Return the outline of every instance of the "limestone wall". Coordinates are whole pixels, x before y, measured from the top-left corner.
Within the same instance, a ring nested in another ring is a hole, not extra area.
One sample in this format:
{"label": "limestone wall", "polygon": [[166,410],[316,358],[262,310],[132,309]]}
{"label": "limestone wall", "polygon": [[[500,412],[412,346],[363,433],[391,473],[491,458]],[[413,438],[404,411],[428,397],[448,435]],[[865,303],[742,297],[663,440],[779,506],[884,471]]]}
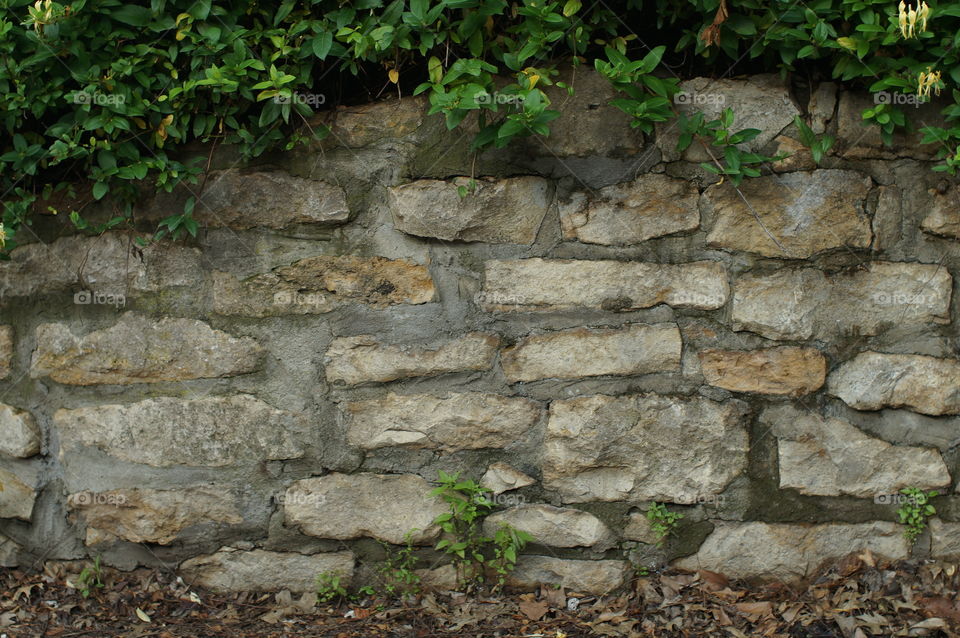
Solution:
{"label": "limestone wall", "polygon": [[[472,157],[469,131],[450,131],[415,98],[341,110],[326,119],[333,131],[324,144],[290,151],[241,168],[229,151],[218,151],[196,216],[204,228],[196,241],[137,246],[132,232],[85,238],[49,221],[39,225],[41,241],[21,246],[0,267],[0,483],[0,561],[7,565],[102,555],[105,564],[179,566],[184,576],[220,589],[310,589],[317,573],[330,570],[367,580],[384,551],[374,540],[400,544],[412,528],[426,565],[435,564],[433,518],[444,508],[428,494],[440,470],[484,480],[504,507],[487,525],[504,520],[537,536],[513,579],[519,584],[554,580],[594,592],[615,587],[631,576],[629,561],[648,566],[665,560],[740,576],[799,579],[826,559],[865,547],[897,559],[911,552],[887,496],[909,485],[954,494],[960,434],[960,368],[955,277],[960,271],[960,189],[931,169],[933,151],[906,136],[884,149],[874,130],[861,127],[859,111],[870,98],[821,85],[808,98],[792,95],[772,77],[685,83],[707,108],[733,107],[741,125],[763,129],[756,148],[795,150],[773,173],[742,183],[742,195],[698,166],[706,157],[697,145],[678,155],[673,122],[647,140],[612,106],[601,80],[581,71],[574,96],[554,95],[562,114],[551,137]],[[938,500],[939,518],[913,551],[941,556],[960,553],[960,513],[955,496]],[[816,170],[791,123],[798,112],[811,112],[814,130],[838,136],[835,152]],[[658,549],[642,511],[655,500],[685,514],[677,537]],[[186,191],[159,197],[147,192],[136,216],[144,225],[178,211]],[[478,177],[475,192],[459,196],[471,173]],[[936,111],[922,107],[915,121],[932,122]]]}

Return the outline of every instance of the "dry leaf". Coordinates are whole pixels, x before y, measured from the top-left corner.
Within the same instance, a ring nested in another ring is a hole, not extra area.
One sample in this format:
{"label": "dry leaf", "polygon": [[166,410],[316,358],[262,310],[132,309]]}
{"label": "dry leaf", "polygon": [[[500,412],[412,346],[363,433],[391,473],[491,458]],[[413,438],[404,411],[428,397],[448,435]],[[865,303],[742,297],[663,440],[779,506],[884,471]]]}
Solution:
{"label": "dry leaf", "polygon": [[546,614],[549,609],[549,603],[546,601],[534,601],[524,600],[519,603],[519,609],[524,615],[532,621],[538,621]]}
{"label": "dry leaf", "polygon": [[138,607],[135,611],[138,618],[145,623],[150,623],[151,621],[150,616]]}

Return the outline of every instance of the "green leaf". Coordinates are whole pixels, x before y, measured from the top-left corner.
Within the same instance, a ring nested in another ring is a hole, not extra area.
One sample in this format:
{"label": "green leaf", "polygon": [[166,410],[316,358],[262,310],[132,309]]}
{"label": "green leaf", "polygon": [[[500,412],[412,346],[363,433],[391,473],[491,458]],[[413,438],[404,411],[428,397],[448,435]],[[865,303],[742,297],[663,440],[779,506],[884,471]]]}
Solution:
{"label": "green leaf", "polygon": [[121,7],[110,12],[110,16],[114,19],[125,24],[137,27],[145,27],[152,21],[153,17],[150,9],[143,7],[130,4],[126,4]]}
{"label": "green leaf", "polygon": [[95,200],[100,200],[106,195],[109,190],[109,185],[104,182],[96,182],[93,186],[92,193]]}

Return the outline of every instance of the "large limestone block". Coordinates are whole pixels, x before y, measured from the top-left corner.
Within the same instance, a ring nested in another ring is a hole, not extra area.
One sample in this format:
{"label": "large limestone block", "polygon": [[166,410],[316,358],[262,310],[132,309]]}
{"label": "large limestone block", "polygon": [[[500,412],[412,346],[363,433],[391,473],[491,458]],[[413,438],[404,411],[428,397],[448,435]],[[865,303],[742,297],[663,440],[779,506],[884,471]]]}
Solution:
{"label": "large limestone block", "polygon": [[776,347],[750,351],[706,350],[699,353],[702,372],[708,384],[733,391],[778,395],[801,395],[815,391],[823,385],[826,374],[826,359],[818,350],[810,348],[788,347]]}
{"label": "large limestone block", "polygon": [[537,504],[517,506],[488,516],[484,521],[483,528],[485,534],[492,537],[500,526],[504,524],[532,535],[535,543],[553,547],[597,547],[602,550],[613,544],[615,537],[612,531],[599,518],[585,511]]}
{"label": "large limestone block", "polygon": [[627,583],[631,573],[630,563],[622,560],[587,560],[565,559],[546,556],[526,555],[519,557],[516,568],[507,578],[507,584],[512,587],[523,589],[532,589],[544,585],[564,586],[567,590],[589,594],[602,595],[618,589]]}
{"label": "large limestone block", "polygon": [[285,589],[298,593],[315,591],[317,576],[326,573],[336,574],[344,587],[352,581],[355,559],[350,551],[333,552],[305,555],[293,552],[276,552],[257,549],[248,551],[229,548],[223,548],[214,554],[195,557],[183,562],[178,571],[185,581],[196,584],[219,593],[258,591],[275,591]]}

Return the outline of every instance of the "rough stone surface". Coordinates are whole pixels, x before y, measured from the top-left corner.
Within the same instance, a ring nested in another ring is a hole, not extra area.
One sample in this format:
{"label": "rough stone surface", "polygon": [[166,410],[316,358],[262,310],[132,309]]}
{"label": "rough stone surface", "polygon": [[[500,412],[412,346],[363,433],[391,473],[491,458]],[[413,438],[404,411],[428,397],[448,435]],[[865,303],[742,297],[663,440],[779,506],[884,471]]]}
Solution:
{"label": "rough stone surface", "polygon": [[809,100],[807,109],[811,118],[810,126],[813,132],[818,135],[823,134],[826,130],[827,124],[833,119],[837,101],[837,85],[832,82],[821,82],[812,93]]}
{"label": "rough stone surface", "polygon": [[6,325],[0,325],[0,379],[4,379],[9,378],[13,362],[13,357],[14,353],[13,346],[13,327]]}
{"label": "rough stone surface", "polygon": [[30,374],[34,378],[46,376],[59,383],[75,385],[153,383],[157,382],[234,376],[251,372],[259,368],[264,351],[255,340],[245,337],[237,338],[197,320],[165,318],[157,320],[134,313],[125,313],[113,327],[77,336],[65,324],[41,324],[37,329],[37,348],[34,352]]}
{"label": "rough stone surface", "polygon": [[481,303],[485,311],[556,311],[580,308],[601,308],[609,310],[627,310],[650,307],[662,303],[672,306],[702,309],[718,309],[726,303],[729,293],[726,272],[721,264],[707,261],[678,264],[663,264],[609,261],[571,260],[531,258],[487,261]]}
{"label": "rough stone surface", "polygon": [[435,290],[433,281],[426,267],[403,259],[388,259],[381,257],[331,256],[317,256],[300,260],[292,264],[242,280],[228,273],[214,272],[214,310],[217,314],[262,317],[278,315],[324,314],[345,303],[364,303],[380,308],[395,304],[423,304],[434,300]]}
{"label": "rough stone surface", "polygon": [[955,523],[945,522],[936,517],[929,520],[929,526],[931,539],[930,552],[932,557],[940,559],[960,557],[960,523]]}
{"label": "rough stone surface", "polygon": [[545,585],[560,585],[571,591],[591,594],[602,595],[622,587],[629,578],[631,569],[628,561],[616,560],[586,560],[564,559],[546,556],[524,555],[519,558],[516,568],[508,577],[507,582],[508,586],[530,589]]}
{"label": "rough stone surface", "polygon": [[502,352],[501,361],[506,378],[511,382],[528,381],[549,378],[571,378],[610,375],[637,375],[655,372],[679,371],[682,347],[681,335],[676,323],[653,324],[634,324],[622,329],[597,329],[581,328],[527,337]]}
{"label": "rough stone surface", "polygon": [[840,170],[817,170],[761,177],[744,181],[738,190],[728,183],[708,187],[700,199],[700,208],[704,218],[714,220],[706,239],[708,245],[729,250],[751,252],[770,257],[806,258],[820,252],[845,246],[860,248],[870,247],[872,236],[870,220],[865,211],[866,196],[871,187],[871,180],[858,172]]}
{"label": "rough stone surface", "polygon": [[[348,221],[350,214],[344,191],[339,185],[293,176],[283,171],[270,171],[230,169],[221,171],[213,171],[206,177],[203,191],[194,208],[194,217],[201,225],[211,228],[227,227],[237,229],[264,228],[281,229],[297,224],[322,225],[337,225]],[[174,193],[158,195],[142,212],[141,216],[152,221],[157,221],[183,210],[184,200],[200,191],[196,185],[186,189],[178,189]]]}
{"label": "rough stone surface", "polygon": [[931,234],[954,239],[960,239],[960,188],[954,186],[942,195],[935,191],[931,197],[932,200],[930,210],[923,219],[921,225],[922,230]]}
{"label": "rough stone surface", "polygon": [[494,335],[474,332],[432,347],[419,347],[385,344],[372,335],[335,338],[326,352],[327,361],[325,371],[327,381],[334,384],[355,385],[371,382],[387,382],[405,378],[439,375],[445,373],[476,370],[480,371],[490,369],[499,344],[499,338]]}
{"label": "rough stone surface", "polygon": [[737,392],[797,396],[815,391],[823,385],[826,374],[826,360],[819,350],[811,348],[787,347],[778,347],[751,351],[707,350],[698,353],[704,377],[708,384]]}
{"label": "rough stone surface", "polygon": [[19,564],[19,555],[22,547],[12,539],[0,533],[0,567],[17,567]]}
{"label": "rough stone surface", "polygon": [[[49,244],[36,243],[16,247],[11,251],[10,260],[0,263],[0,299],[70,291],[72,295],[82,289],[107,295],[126,295],[135,293],[154,292],[171,288],[197,285],[202,277],[199,250],[170,242],[161,242],[141,248],[135,243],[135,235],[120,233],[106,233],[96,237],[75,236],[60,238]],[[84,304],[83,297],[74,297],[75,303]]]}
{"label": "rough stone surface", "polygon": [[326,476],[295,481],[286,492],[284,502],[286,525],[298,527],[306,534],[319,537],[344,540],[365,537],[370,537],[395,544],[405,543],[408,532],[412,543],[427,544],[439,535],[440,529],[433,522],[436,517],[448,510],[446,505],[436,497],[430,496],[432,486],[420,477],[412,474],[394,475],[381,475],[362,473],[350,475],[335,473]]}
{"label": "rough stone surface", "polygon": [[245,551],[229,548],[224,548],[213,554],[195,557],[183,562],[178,571],[183,579],[219,593],[251,591],[273,591],[285,589],[298,593],[315,591],[317,574],[331,572],[339,575],[341,584],[348,585],[353,578],[354,556],[350,551],[335,552],[306,555],[290,552],[274,552],[257,549]]}
{"label": "rough stone surface", "polygon": [[828,380],[828,392],[840,398],[851,407],[861,410],[877,410],[884,407],[907,408],[928,415],[960,414],[960,361],[953,359],[942,359],[928,356],[863,352],[831,373]]}
{"label": "rough stone surface", "polygon": [[409,234],[446,240],[478,241],[496,243],[532,244],[551,201],[549,182],[541,177],[524,176],[499,180],[475,180],[475,191],[461,198],[458,187],[468,187],[471,178],[462,177],[450,181],[438,180],[420,180],[407,184],[390,188],[390,202],[395,228]]}
{"label": "rough stone surface", "polygon": [[685,569],[704,569],[721,573],[730,578],[750,578],[796,582],[810,576],[824,562],[838,559],[852,552],[869,549],[875,554],[897,560],[906,558],[909,553],[908,543],[903,535],[902,526],[887,521],[856,524],[822,524],[818,525],[772,524],[757,522],[740,523],[717,521],[714,529],[696,554],[676,561],[673,565]]}
{"label": "rough stone surface", "polygon": [[[397,100],[388,100],[367,104],[339,108],[333,112],[333,121],[322,121],[318,123],[330,125],[331,134],[328,139],[341,145],[354,148],[383,145],[411,135],[432,118],[426,114],[430,104],[422,97],[407,97]],[[317,116],[326,119],[328,112],[320,112]]]}
{"label": "rough stone surface", "polygon": [[496,495],[509,491],[529,486],[535,484],[536,480],[505,463],[497,462],[489,466],[480,481],[481,486]]}
{"label": "rough stone surface", "polygon": [[874,250],[879,251],[889,250],[897,244],[902,238],[903,213],[902,208],[902,193],[900,189],[894,186],[880,186],[872,224],[874,237],[873,246]]}
{"label": "rough stone surface", "polygon": [[41,432],[34,418],[30,413],[5,404],[0,404],[0,452],[16,458],[26,458],[39,454],[41,447]]}
{"label": "rough stone surface", "polygon": [[5,469],[0,468],[0,510],[0,518],[16,518],[26,521],[30,520],[35,500],[37,495],[35,487],[29,484],[16,474]]}
{"label": "rough stone surface", "polygon": [[548,505],[531,505],[518,506],[490,515],[485,519],[483,527],[485,534],[492,537],[503,523],[532,535],[535,543],[553,547],[595,547],[599,549],[605,549],[612,545],[615,539],[613,532],[599,519],[590,513],[574,509],[560,508]]}
{"label": "rough stone surface", "polygon": [[421,394],[409,395],[389,394],[381,398],[347,403],[344,410],[347,423],[347,435],[349,443],[364,449],[398,446],[456,451],[455,450],[505,447],[526,434],[540,419],[542,410],[539,404],[526,398],[508,397],[490,393],[469,392],[465,393],[449,393],[443,396]]}
{"label": "rough stone surface", "polygon": [[694,183],[660,174],[646,174],[631,182],[601,188],[594,197],[582,192],[573,193],[569,201],[561,202],[559,206],[561,222],[564,238],[592,244],[611,245],[627,245],[642,242],[648,239],[698,229],[700,217],[697,207],[699,193]]}
{"label": "rough stone surface", "polygon": [[645,512],[634,512],[629,515],[627,524],[624,529],[622,535],[624,539],[635,541],[647,544],[656,544],[660,540],[651,527],[651,523],[647,517]]}
{"label": "rough stone surface", "polygon": [[86,545],[122,540],[137,543],[148,542],[163,545],[171,544],[186,527],[207,523],[237,524],[244,522],[228,490],[209,487],[199,487],[179,490],[123,489],[100,492],[81,492],[72,494],[67,498],[70,508],[81,515],[86,527]]}
{"label": "rough stone surface", "polygon": [[865,498],[894,494],[904,487],[939,488],[949,484],[951,479],[942,457],[937,449],[894,445],[868,435],[847,421],[837,418],[825,418],[812,412],[787,405],[768,407],[762,414],[760,420],[778,440],[780,488],[794,488],[803,494],[825,496],[848,495]]}
{"label": "rough stone surface", "polygon": [[[845,159],[884,158],[911,157],[917,159],[933,159],[941,146],[935,143],[919,144],[922,135],[916,130],[905,132],[899,130],[894,134],[892,146],[888,146],[883,143],[879,127],[866,122],[862,116],[863,111],[876,105],[879,98],[874,94],[841,91],[837,116],[837,150]],[[903,111],[907,119],[914,122],[923,122],[925,126],[946,126],[940,111],[942,107],[936,100],[918,106],[911,103],[894,104]],[[912,94],[900,94],[884,92],[889,104],[893,95],[902,99],[916,97]]]}
{"label": "rough stone surface", "polygon": [[126,461],[160,467],[181,465],[192,466],[220,467],[271,460],[300,458],[303,454],[302,442],[306,439],[307,422],[303,415],[276,409],[249,394],[186,400],[164,397],[132,403],[57,410],[52,421],[59,432],[63,450],[67,453],[82,447],[98,448],[107,454]]}
{"label": "rough stone surface", "polygon": [[682,398],[649,394],[617,397],[597,395],[552,402],[546,435],[543,465],[543,484],[546,489],[557,491],[566,502],[649,500],[692,503],[699,497],[719,493],[746,468],[747,435],[739,406],[734,403],[723,404],[702,397]]}
{"label": "rough stone surface", "polygon": [[946,269],[934,264],[871,262],[861,269],[830,275],[816,269],[784,269],[768,275],[746,274],[735,280],[733,296],[732,325],[735,330],[749,330],[771,339],[805,340],[814,338],[829,339],[856,332],[862,335],[875,335],[885,326],[943,324],[949,322],[952,278]]}

